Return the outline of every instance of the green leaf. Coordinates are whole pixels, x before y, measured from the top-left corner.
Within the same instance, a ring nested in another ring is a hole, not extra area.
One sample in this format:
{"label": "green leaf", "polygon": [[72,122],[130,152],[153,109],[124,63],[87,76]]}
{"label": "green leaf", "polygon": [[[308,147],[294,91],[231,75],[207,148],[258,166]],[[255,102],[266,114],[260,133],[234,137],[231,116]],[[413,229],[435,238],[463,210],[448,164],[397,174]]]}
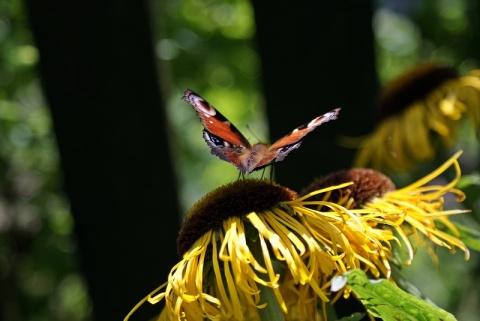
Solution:
{"label": "green leaf", "polygon": [[460,234],[459,237],[461,241],[465,243],[465,244],[468,248],[476,251],[480,251],[480,231],[471,228],[457,223],[454,223]]}
{"label": "green leaf", "polygon": [[397,321],[401,320],[422,321],[430,321],[434,320],[451,321],[456,320],[454,316],[447,312],[430,304],[425,301],[405,292],[390,282],[384,279],[378,280],[369,280],[363,271],[359,270],[353,270],[345,274],[347,278],[347,282],[356,296],[370,313],[374,316],[386,321]]}
{"label": "green leaf", "polygon": [[365,316],[367,314],[363,313],[358,312],[354,313],[350,316],[346,317],[344,317],[338,320],[339,321],[358,321],[362,320]]}
{"label": "green leaf", "polygon": [[461,179],[459,181],[456,186],[456,188],[458,188],[462,190],[470,186],[480,186],[480,174],[478,173],[471,173],[473,174],[466,175],[462,175]]}

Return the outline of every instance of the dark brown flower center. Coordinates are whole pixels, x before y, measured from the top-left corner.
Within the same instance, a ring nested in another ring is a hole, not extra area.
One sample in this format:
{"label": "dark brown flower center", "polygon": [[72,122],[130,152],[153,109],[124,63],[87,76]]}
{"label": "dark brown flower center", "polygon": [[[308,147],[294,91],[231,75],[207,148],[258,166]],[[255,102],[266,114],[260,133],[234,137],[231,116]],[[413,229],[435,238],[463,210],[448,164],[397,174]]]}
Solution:
{"label": "dark brown flower center", "polygon": [[231,217],[241,217],[253,212],[260,212],[271,208],[280,202],[295,200],[298,196],[295,192],[266,180],[239,180],[239,181],[223,186],[209,193],[194,205],[189,211],[180,231],[177,241],[177,252],[180,257],[189,250],[196,240],[208,231],[220,228],[225,220]]}
{"label": "dark brown flower center", "polygon": [[[354,201],[351,208],[358,208],[370,201],[373,197],[378,197],[390,191],[395,190],[395,187],[393,183],[388,177],[377,171],[371,169],[355,168],[353,169],[343,170],[335,172],[315,181],[300,194],[305,195],[313,191],[349,182],[353,182],[353,184],[341,189],[333,190],[328,198],[328,201],[338,203],[342,198],[346,196],[353,199]],[[317,194],[308,200],[322,200],[325,196],[325,194]]]}
{"label": "dark brown flower center", "polygon": [[428,94],[448,80],[455,79],[459,77],[457,70],[451,67],[445,67],[430,63],[425,63],[419,65],[387,84],[380,93],[378,99],[378,116],[380,120],[395,114],[399,113],[414,102],[425,98]]}

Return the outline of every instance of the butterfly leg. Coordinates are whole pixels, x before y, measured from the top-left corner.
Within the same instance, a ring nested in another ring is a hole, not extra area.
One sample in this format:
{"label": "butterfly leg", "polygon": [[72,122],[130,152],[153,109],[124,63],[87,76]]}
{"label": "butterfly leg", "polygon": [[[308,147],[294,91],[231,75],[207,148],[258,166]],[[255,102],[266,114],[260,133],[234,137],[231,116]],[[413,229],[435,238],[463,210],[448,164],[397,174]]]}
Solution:
{"label": "butterfly leg", "polygon": [[272,164],[270,167],[270,181],[273,182],[275,177],[274,172],[275,172],[274,170],[275,166]]}
{"label": "butterfly leg", "polygon": [[241,179],[244,180],[245,180],[245,174],[243,172],[239,171],[239,175],[238,176],[237,181]]}

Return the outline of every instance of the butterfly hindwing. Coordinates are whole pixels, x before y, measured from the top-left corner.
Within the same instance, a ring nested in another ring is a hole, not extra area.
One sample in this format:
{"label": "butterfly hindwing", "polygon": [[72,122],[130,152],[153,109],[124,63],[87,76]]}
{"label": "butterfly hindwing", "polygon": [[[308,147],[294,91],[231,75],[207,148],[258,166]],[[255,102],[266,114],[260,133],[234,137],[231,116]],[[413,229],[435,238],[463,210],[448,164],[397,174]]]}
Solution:
{"label": "butterfly hindwing", "polygon": [[204,129],[203,134],[204,139],[211,150],[211,154],[218,157],[223,160],[228,162],[234,165],[239,171],[245,172],[242,166],[241,155],[244,153],[245,149],[239,146],[231,145],[226,141]]}

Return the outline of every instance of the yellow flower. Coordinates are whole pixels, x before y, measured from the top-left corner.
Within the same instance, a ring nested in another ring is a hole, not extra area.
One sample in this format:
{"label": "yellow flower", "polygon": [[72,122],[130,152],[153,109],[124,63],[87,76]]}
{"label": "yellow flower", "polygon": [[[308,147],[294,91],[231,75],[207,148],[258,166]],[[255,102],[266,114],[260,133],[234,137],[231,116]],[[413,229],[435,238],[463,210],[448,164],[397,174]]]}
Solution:
{"label": "yellow flower", "polygon": [[[463,200],[464,194],[454,187],[461,175],[458,163],[459,152],[431,174],[406,187],[397,190],[388,178],[374,170],[356,169],[332,174],[308,188],[302,197],[286,188],[264,180],[242,180],[214,190],[193,206],[184,222],[177,241],[177,247],[181,259],[171,270],[167,282],[152,292],[134,308],[125,320],[145,301],[154,304],[164,300],[165,308],[156,320],[327,320],[327,310],[340,296],[349,297],[349,287],[335,294],[329,293],[332,278],[354,269],[361,269],[376,278],[383,277],[392,280],[390,264],[393,260],[393,243],[404,245],[409,255],[405,263],[411,263],[416,245],[426,240],[437,246],[464,250],[468,259],[468,250],[462,242],[455,237],[437,228],[437,223],[441,223],[455,234],[455,228],[447,216],[464,212],[464,210],[443,210],[443,194],[451,192]],[[425,185],[452,166],[456,171],[456,178],[445,186]]]}
{"label": "yellow flower", "polygon": [[380,94],[378,105],[379,123],[372,133],[363,140],[354,162],[355,167],[369,167],[381,170],[408,170],[418,163],[433,159],[440,143],[447,147],[452,145],[455,140],[459,121],[467,119],[473,122],[478,133],[480,126],[480,70],[475,70],[465,76],[459,76],[453,68],[440,66],[430,63],[425,63],[417,66],[387,85]]}
{"label": "yellow flower", "polygon": [[[407,247],[408,257],[404,263],[411,264],[415,251],[415,245],[427,245],[425,240],[429,240],[433,246],[440,246],[445,247],[453,251],[458,248],[465,252],[465,258],[469,259],[469,250],[462,241],[441,229],[436,227],[440,224],[444,228],[449,229],[451,233],[458,236],[458,231],[448,218],[452,215],[467,212],[469,210],[443,210],[444,194],[451,193],[457,196],[457,201],[463,201],[465,197],[464,193],[454,188],[461,176],[460,168],[457,160],[462,152],[460,151],[455,154],[446,162],[427,176],[403,188],[395,189],[394,184],[385,176],[379,172],[369,169],[354,169],[342,171],[332,174],[319,181],[313,183],[304,193],[326,186],[333,185],[346,180],[355,184],[323,194],[319,194],[315,197],[334,202],[346,207],[356,214],[364,226],[370,227],[369,232],[390,249],[392,240]],[[456,174],[454,179],[446,185],[427,185],[450,167],[454,168]],[[437,262],[437,257],[434,250],[427,248],[433,259]],[[387,260],[393,260],[390,255]]]}
{"label": "yellow flower", "polygon": [[[388,267],[382,257],[388,257],[390,249],[383,247],[356,214],[337,204],[325,201],[312,201],[326,210],[320,211],[308,208],[312,203],[307,196],[301,198],[288,189],[264,180],[246,180],[227,185],[210,193],[191,209],[179,235],[177,247],[182,260],[172,268],[167,282],[154,291],[134,308],[131,313],[146,301],[154,304],[164,299],[166,306],[158,320],[262,320],[269,317],[275,320],[326,320],[326,316],[321,317],[317,310],[317,300],[324,303],[329,301],[329,283],[332,277],[356,268],[372,271],[373,275],[379,275],[379,269],[387,273]],[[314,193],[322,193],[351,184],[347,183],[332,187],[328,187]]]}

